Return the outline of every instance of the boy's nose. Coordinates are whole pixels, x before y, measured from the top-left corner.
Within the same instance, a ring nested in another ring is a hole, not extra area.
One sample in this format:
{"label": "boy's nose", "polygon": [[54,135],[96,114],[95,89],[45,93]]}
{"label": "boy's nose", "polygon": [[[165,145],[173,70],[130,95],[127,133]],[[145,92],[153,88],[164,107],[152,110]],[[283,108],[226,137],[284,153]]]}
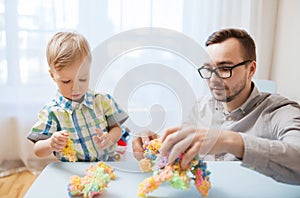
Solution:
{"label": "boy's nose", "polygon": [[73,85],[72,90],[75,91],[79,90],[80,86],[79,88],[79,83],[75,82]]}

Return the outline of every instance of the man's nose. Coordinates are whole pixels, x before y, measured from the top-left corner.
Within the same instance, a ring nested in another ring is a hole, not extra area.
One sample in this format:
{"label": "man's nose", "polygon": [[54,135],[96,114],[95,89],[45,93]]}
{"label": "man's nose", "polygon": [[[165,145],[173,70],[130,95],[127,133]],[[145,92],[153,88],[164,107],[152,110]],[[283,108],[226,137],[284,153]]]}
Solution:
{"label": "man's nose", "polygon": [[219,81],[217,82],[221,81],[221,79],[217,74],[215,70],[214,72],[212,72],[211,76],[210,81]]}

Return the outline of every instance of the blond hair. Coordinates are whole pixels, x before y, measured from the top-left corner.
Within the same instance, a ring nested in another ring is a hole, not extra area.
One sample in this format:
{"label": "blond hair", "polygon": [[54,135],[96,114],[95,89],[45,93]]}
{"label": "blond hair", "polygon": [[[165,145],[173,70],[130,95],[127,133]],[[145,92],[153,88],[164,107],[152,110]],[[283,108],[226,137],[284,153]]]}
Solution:
{"label": "blond hair", "polygon": [[58,32],[52,37],[48,43],[46,51],[47,60],[49,67],[54,69],[56,70],[60,70],[64,67],[77,60],[78,60],[80,57],[83,61],[84,59],[90,63],[91,61],[91,57],[90,48],[88,43],[86,39],[81,34],[74,32]]}

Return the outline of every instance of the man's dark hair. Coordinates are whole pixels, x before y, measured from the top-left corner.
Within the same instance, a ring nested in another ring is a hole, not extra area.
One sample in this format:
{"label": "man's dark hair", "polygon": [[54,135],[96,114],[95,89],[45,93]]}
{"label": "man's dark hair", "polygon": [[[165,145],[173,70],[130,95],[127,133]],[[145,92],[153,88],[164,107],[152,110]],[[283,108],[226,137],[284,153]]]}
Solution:
{"label": "man's dark hair", "polygon": [[213,44],[220,43],[230,38],[236,38],[239,42],[243,51],[244,59],[247,60],[252,60],[256,61],[256,50],[255,43],[253,39],[246,31],[241,29],[230,28],[228,29],[222,29],[213,33],[210,35],[205,43],[205,46],[208,46]]}

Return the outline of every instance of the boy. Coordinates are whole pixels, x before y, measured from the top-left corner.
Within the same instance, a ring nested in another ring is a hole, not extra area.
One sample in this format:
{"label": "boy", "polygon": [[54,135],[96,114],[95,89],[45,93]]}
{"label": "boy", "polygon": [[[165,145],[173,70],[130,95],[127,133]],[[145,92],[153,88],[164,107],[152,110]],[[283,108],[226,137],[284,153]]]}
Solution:
{"label": "boy", "polygon": [[[105,161],[112,160],[117,142],[122,137],[122,130],[120,125],[129,117],[117,104],[110,95],[104,95],[94,92],[88,88],[90,71],[91,55],[89,45],[87,41],[82,35],[72,32],[59,32],[52,37],[48,44],[46,53],[50,76],[57,85],[58,89],[57,95],[50,103],[45,105],[39,113],[37,122],[33,127],[27,137],[30,141],[34,142],[34,154],[39,157],[44,157],[49,156],[52,152],[60,161]],[[67,156],[62,155],[63,149],[70,145],[71,139],[71,145],[75,151],[75,159],[70,160]]]}

